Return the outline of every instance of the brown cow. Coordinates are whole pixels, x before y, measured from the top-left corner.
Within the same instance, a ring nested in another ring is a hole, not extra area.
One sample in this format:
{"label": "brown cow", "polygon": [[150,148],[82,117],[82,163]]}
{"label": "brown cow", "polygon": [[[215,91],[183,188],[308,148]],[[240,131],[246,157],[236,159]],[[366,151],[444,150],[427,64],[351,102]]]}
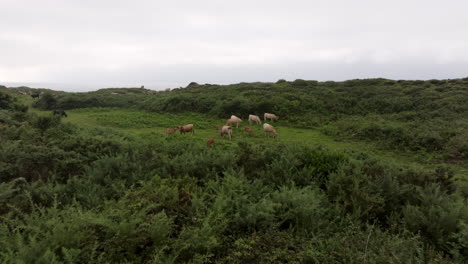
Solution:
{"label": "brown cow", "polygon": [[219,131],[221,130],[222,126],[218,125],[215,125],[216,130]]}
{"label": "brown cow", "polygon": [[215,141],[215,139],[214,138],[210,138],[207,142],[208,147],[212,147],[214,145]]}
{"label": "brown cow", "polygon": [[180,130],[180,134],[183,134],[191,132],[193,136],[195,133],[194,125],[192,124],[186,124],[188,125],[179,126],[176,128]]}
{"label": "brown cow", "polygon": [[167,135],[171,135],[175,133],[178,129],[176,128],[166,128],[165,130],[165,134]]}

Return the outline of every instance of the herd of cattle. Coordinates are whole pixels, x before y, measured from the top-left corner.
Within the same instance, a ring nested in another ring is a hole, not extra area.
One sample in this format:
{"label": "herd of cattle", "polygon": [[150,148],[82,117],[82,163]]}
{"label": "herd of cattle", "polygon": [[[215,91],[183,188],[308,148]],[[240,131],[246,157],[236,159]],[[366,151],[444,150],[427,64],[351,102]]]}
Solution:
{"label": "herd of cattle", "polygon": [[[216,125],[215,127],[221,137],[227,136],[231,141],[233,132],[233,127],[239,128],[239,125],[243,120],[233,114],[226,122],[224,126]],[[195,133],[195,128],[193,124],[186,124],[188,125],[178,126],[174,128],[165,128],[165,135],[173,135],[176,131],[180,131],[180,134],[191,133],[193,136]],[[263,123],[263,130],[266,136],[276,138],[278,134],[273,126],[267,123]],[[253,123],[257,125],[262,125],[262,122],[259,116],[255,115],[249,115],[248,120],[250,125]],[[278,120],[279,116],[269,113],[264,113],[264,121],[270,120],[271,121]],[[62,117],[67,117],[66,111],[58,109],[52,111],[52,115],[58,115]],[[254,132],[252,128],[246,126],[242,129],[247,133],[251,134]],[[215,141],[213,137],[208,140],[208,146],[212,146]]]}
{"label": "herd of cattle", "polygon": [[[215,127],[221,137],[227,136],[231,141],[233,132],[233,127],[239,128],[239,125],[243,120],[233,114],[226,122],[224,126],[216,125]],[[193,136],[195,133],[195,128],[193,124],[189,124],[185,125],[172,128],[165,128],[165,134],[168,135],[174,134],[177,130],[180,131],[180,134],[191,133]],[[267,123],[263,123],[263,130],[266,136],[276,138],[278,134],[273,126]],[[253,123],[257,125],[262,125],[262,122],[259,116],[255,115],[249,115],[248,120],[249,124]],[[278,120],[279,116],[269,113],[264,113],[264,121],[270,120],[271,121]],[[243,130],[248,133],[253,133],[253,129],[249,127],[244,127]],[[207,143],[211,147],[214,143],[214,138],[210,138]]]}

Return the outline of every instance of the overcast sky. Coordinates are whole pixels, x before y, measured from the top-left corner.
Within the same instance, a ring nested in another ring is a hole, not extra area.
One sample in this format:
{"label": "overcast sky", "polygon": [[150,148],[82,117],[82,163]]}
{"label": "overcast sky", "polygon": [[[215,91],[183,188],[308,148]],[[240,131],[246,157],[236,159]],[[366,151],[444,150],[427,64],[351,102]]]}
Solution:
{"label": "overcast sky", "polygon": [[257,81],[275,81],[279,79],[339,80],[380,77],[395,79],[459,78],[468,76],[468,1],[464,0],[303,0],[247,0],[224,1],[220,0],[175,1],[139,0],[0,0],[0,84],[30,84],[64,90],[92,90],[104,87],[144,86],[151,89],[185,86],[192,81],[203,83],[231,83]]}

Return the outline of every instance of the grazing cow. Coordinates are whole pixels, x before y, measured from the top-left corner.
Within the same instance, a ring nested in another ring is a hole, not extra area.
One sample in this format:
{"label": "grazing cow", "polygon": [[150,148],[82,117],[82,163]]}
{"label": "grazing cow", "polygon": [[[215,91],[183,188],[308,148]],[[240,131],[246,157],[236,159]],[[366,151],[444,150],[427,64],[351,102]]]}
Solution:
{"label": "grazing cow", "polygon": [[17,92],[22,95],[27,95],[27,93],[22,91]]}
{"label": "grazing cow", "polygon": [[279,119],[279,116],[277,116],[274,114],[269,113],[265,113],[264,116],[264,121],[266,121],[268,119],[272,120],[270,121],[277,120]]}
{"label": "grazing cow", "polygon": [[210,138],[207,142],[208,147],[212,147],[214,145],[215,141],[215,139],[214,138]]}
{"label": "grazing cow", "polygon": [[232,127],[228,125],[224,125],[226,126],[223,126],[220,132],[220,136],[223,137],[224,135],[228,135],[228,136],[231,141],[232,137]]}
{"label": "grazing cow", "polygon": [[59,115],[63,117],[67,117],[67,115],[64,110],[54,110],[52,111],[53,115]]}
{"label": "grazing cow", "polygon": [[188,125],[179,126],[176,128],[180,130],[180,134],[184,134],[190,132],[191,132],[193,136],[195,133],[194,125],[192,124],[186,124]]}
{"label": "grazing cow", "polygon": [[215,127],[217,131],[220,131],[222,127],[223,126],[217,125],[213,126]]}
{"label": "grazing cow", "polygon": [[254,132],[252,128],[248,127],[244,127],[243,130],[248,133],[251,134]]}
{"label": "grazing cow", "polygon": [[165,134],[167,135],[171,135],[175,133],[177,130],[177,128],[166,128],[165,130]]}
{"label": "grazing cow", "polygon": [[242,121],[243,120],[238,117],[234,115],[231,115],[230,119],[228,119],[232,121],[229,123],[236,124],[236,128],[240,127],[239,126],[239,123],[242,122]]}
{"label": "grazing cow", "polygon": [[253,121],[254,122],[258,125],[261,125],[262,123],[260,118],[258,117],[260,116],[253,115],[249,115],[249,119],[248,120],[250,125]]}
{"label": "grazing cow", "polygon": [[275,139],[278,135],[278,134],[274,128],[274,127],[269,124],[265,123],[263,125],[263,130],[264,128],[265,135],[269,137],[272,134]]}
{"label": "grazing cow", "polygon": [[40,96],[40,94],[31,94],[31,96],[33,99],[41,97]]}
{"label": "grazing cow", "polygon": [[226,125],[231,126],[233,126],[235,123],[237,129],[239,127],[239,123],[243,121],[241,119],[234,116],[234,118],[231,118],[227,120]]}

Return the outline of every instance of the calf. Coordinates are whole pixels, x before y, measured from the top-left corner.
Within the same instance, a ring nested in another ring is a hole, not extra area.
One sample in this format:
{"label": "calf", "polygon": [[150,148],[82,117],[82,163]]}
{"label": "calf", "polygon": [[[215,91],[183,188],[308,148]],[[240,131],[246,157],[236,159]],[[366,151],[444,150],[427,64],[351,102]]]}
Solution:
{"label": "calf", "polygon": [[177,130],[177,128],[166,128],[165,130],[165,134],[167,135],[171,135],[175,133]]}
{"label": "calf", "polygon": [[212,147],[214,145],[215,141],[215,139],[214,138],[210,138],[207,142],[208,147]]}
{"label": "calf", "polygon": [[244,127],[243,130],[248,133],[251,134],[254,132],[252,128],[248,127]]}

